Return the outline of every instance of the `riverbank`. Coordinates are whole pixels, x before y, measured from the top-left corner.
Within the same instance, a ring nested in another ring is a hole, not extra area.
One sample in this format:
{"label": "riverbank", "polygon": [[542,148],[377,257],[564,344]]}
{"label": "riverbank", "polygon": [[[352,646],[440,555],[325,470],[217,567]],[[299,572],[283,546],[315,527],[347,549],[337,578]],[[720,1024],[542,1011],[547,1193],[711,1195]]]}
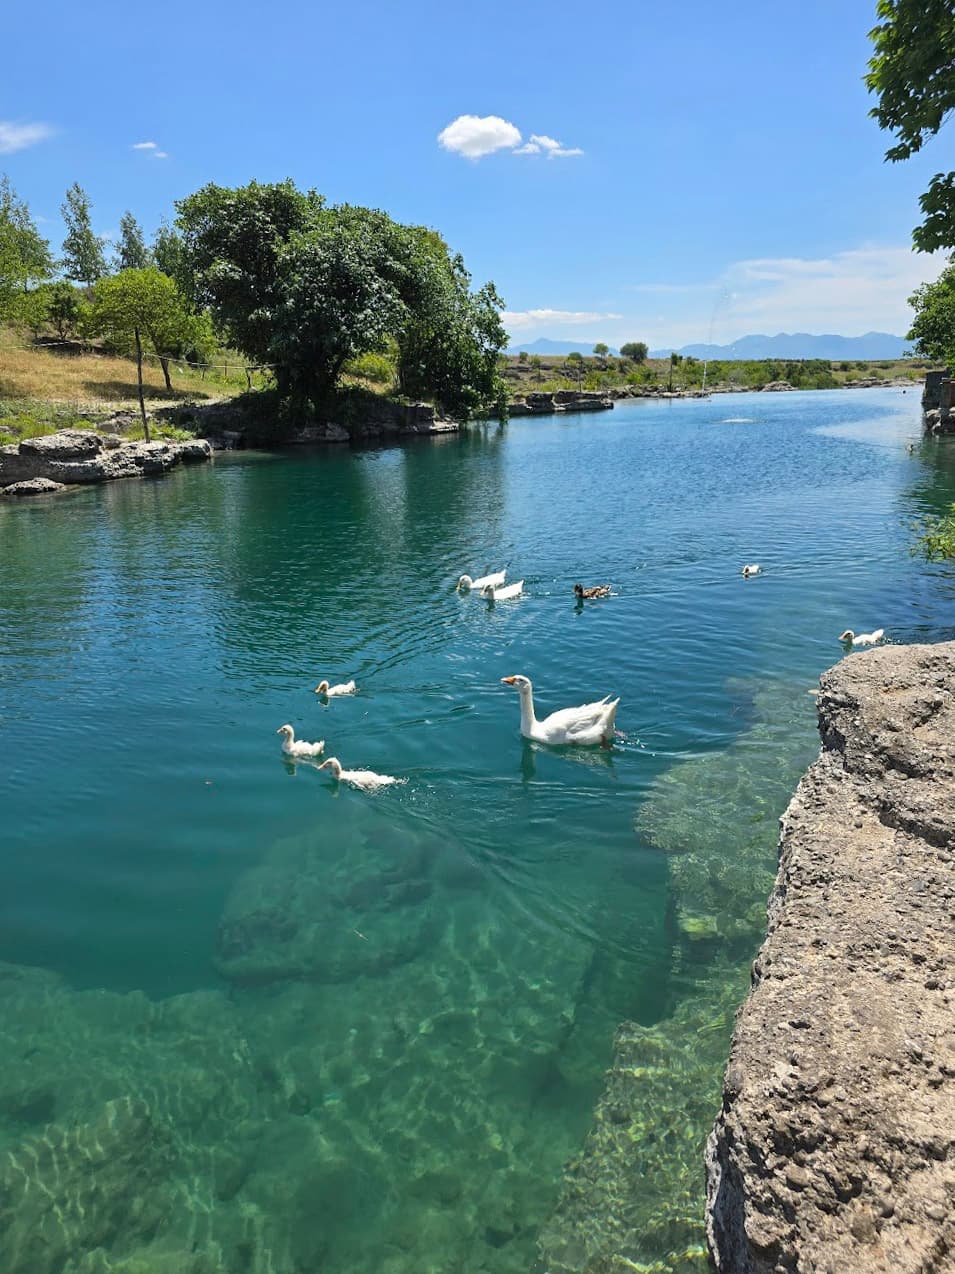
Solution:
{"label": "riverbank", "polygon": [[769,906],[769,933],[754,964],[752,991],[740,1012],[724,1082],[722,1107],[707,1148],[707,1236],[716,1267],[731,1274],[766,1274],[779,1269],[908,1272],[948,1269],[955,1250],[955,858],[955,642],[930,646],[888,647],[848,657],[822,677],[818,705],[822,749],[782,818],[779,871]]}

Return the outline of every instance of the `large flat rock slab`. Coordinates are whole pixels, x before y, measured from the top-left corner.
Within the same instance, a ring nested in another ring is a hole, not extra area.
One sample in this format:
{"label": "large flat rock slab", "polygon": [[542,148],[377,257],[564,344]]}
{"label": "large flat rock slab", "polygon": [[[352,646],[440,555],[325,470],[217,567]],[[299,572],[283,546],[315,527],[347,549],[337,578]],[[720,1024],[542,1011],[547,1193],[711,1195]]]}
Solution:
{"label": "large flat rock slab", "polygon": [[822,752],[801,783],[782,820],[779,870],[769,909],[769,933],[754,964],[752,991],[739,1014],[719,1114],[707,1148],[707,1234],[716,1267],[734,1274],[792,1271],[834,1274],[912,1274],[955,1270],[955,642],[930,646],[888,647],[850,656],[822,677],[818,704]]}
{"label": "large flat rock slab", "polygon": [[119,436],[99,433],[93,430],[67,429],[0,448],[0,489],[40,480],[60,484],[84,484],[161,473],[180,464],[206,461],[212,457],[212,448],[205,439],[191,439],[180,442],[161,440],[150,442],[125,440]]}

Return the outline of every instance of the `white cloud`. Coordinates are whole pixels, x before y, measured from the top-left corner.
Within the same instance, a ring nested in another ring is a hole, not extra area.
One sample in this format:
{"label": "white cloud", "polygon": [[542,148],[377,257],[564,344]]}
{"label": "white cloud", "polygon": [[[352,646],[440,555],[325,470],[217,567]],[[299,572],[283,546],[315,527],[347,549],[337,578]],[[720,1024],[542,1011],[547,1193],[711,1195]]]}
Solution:
{"label": "white cloud", "polygon": [[49,138],[53,133],[53,129],[48,125],[41,123],[32,123],[20,124],[9,121],[0,121],[0,154],[11,154],[29,147]]}
{"label": "white cloud", "polygon": [[162,160],[169,157],[168,153],[160,149],[155,141],[145,141],[132,144],[131,149],[143,152],[153,159]]}
{"label": "white cloud", "polygon": [[472,115],[463,115],[458,117],[437,136],[440,146],[472,159],[477,159],[496,151],[507,150],[516,155],[529,155],[546,154],[548,158],[575,156],[585,153],[579,148],[565,147],[555,139],[543,134],[532,134],[527,142],[522,144],[522,134],[514,124],[497,116],[480,117]]}
{"label": "white cloud", "polygon": [[540,135],[532,134],[529,143],[515,152],[519,154],[530,153],[546,153],[549,158],[578,156],[584,153],[582,149],[565,147],[558,141],[546,135]]}
{"label": "white cloud", "polygon": [[733,293],[727,300],[734,328],[744,327],[746,331],[787,330],[830,331],[850,335],[876,329],[902,333],[912,321],[907,299],[923,281],[936,279],[946,264],[946,254],[919,255],[906,246],[865,246],[820,258],[761,258],[737,262],[725,272],[721,284]]}
{"label": "white cloud", "polygon": [[587,311],[575,312],[550,309],[536,309],[519,312],[504,312],[500,318],[509,332],[520,331],[541,326],[572,325],[590,325],[608,320],[621,319],[623,315]]}
{"label": "white cloud", "polygon": [[521,134],[515,125],[497,116],[480,117],[473,115],[460,115],[438,134],[437,140],[442,147],[471,159],[477,159],[502,149],[512,149],[521,142]]}

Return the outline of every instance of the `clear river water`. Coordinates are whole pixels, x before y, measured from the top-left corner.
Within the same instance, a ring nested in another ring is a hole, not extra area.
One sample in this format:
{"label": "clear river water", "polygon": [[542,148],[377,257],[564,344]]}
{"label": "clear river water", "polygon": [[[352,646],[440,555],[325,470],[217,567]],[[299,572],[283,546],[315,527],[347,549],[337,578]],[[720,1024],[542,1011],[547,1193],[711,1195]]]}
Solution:
{"label": "clear river water", "polygon": [[[703,1270],[701,1147],[716,1108],[734,1011],[744,996],[775,867],[776,821],[817,746],[812,686],[843,653],[838,633],[884,627],[892,642],[935,641],[955,637],[955,568],[912,557],[913,522],[955,501],[955,442],[921,439],[917,390],[885,389],[624,403],[610,413],[473,426],[460,435],[389,449],[222,455],[211,465],[0,508],[0,1257],[5,1274],[243,1274],[572,1271],[614,1249],[649,1271]],[[516,672],[533,678],[539,714],[610,693],[621,698],[613,749],[551,750],[521,741],[517,695],[499,679]],[[375,795],[335,786],[324,771],[285,759],[275,730],[286,722],[350,766],[376,769],[407,781]],[[621,1022],[640,1058],[611,1131],[594,1114]],[[527,596],[495,606],[453,590],[457,577],[506,567]],[[320,678],[358,681],[358,695],[324,704],[312,691]],[[611,599],[575,607],[575,581],[614,584]],[[744,581],[739,567],[756,560],[764,573]]]}

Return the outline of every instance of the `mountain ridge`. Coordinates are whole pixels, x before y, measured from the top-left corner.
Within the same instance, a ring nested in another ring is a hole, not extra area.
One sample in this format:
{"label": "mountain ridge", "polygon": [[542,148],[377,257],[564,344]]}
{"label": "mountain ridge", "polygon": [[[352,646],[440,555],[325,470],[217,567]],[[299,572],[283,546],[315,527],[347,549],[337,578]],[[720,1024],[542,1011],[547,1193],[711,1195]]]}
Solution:
{"label": "mountain ridge", "polygon": [[806,332],[746,335],[727,345],[695,343],[679,347],[669,346],[650,351],[650,358],[668,358],[672,352],[701,359],[721,359],[726,361],[781,358],[790,359],[864,360],[897,359],[902,357],[909,344],[905,338],[884,332],[871,331],[859,336],[848,337],[833,333],[815,335]]}
{"label": "mountain ridge", "polygon": [[[886,360],[896,360],[902,357],[910,344],[906,338],[883,332],[871,331],[860,336],[848,337],[839,334],[781,333],[771,336],[760,334],[746,335],[727,345],[692,343],[681,347],[665,346],[649,351],[650,358],[668,358],[672,352],[701,359],[717,359],[728,361],[771,359]],[[593,356],[594,343],[541,337],[525,344],[511,344],[505,352],[509,357],[522,353],[560,357],[576,351],[585,356]],[[609,355],[619,357],[618,348],[609,347]]]}

